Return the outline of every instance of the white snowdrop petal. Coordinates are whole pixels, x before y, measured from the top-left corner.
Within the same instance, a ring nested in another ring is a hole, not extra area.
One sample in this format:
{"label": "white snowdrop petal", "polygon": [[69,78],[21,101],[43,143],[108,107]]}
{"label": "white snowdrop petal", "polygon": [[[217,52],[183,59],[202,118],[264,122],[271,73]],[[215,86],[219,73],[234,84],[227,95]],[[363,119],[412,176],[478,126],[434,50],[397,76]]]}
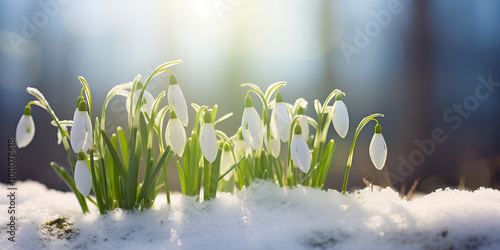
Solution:
{"label": "white snowdrop petal", "polygon": [[287,142],[289,137],[291,120],[290,115],[286,106],[284,102],[278,102],[280,103],[276,103],[275,107],[272,112],[272,118],[271,122],[275,122],[277,130],[279,134],[279,138],[284,142]]}
{"label": "white snowdrop petal", "polygon": [[347,108],[345,104],[342,100],[336,100],[333,106],[333,117],[332,122],[335,129],[339,136],[343,138],[347,135],[349,126],[349,118]]}
{"label": "white snowdrop petal", "polygon": [[82,147],[82,151],[86,152],[90,147],[92,143],[93,133],[92,124],[88,113],[86,112],[83,113],[85,120],[85,128],[86,134],[84,143]]}
{"label": "white snowdrop petal", "polygon": [[206,160],[210,162],[211,163],[216,159],[217,153],[217,140],[214,128],[212,124],[210,123],[205,123],[202,128],[201,132],[200,133],[200,145],[202,153]]}
{"label": "white snowdrop petal", "polygon": [[262,146],[263,136],[263,130],[261,121],[259,116],[255,108],[251,107],[246,107],[243,113],[242,124],[241,123],[242,129],[242,134],[246,143],[254,150],[258,150]]}
{"label": "white snowdrop petal", "polygon": [[[233,158],[231,151],[227,151],[223,150],[221,155],[220,172],[221,175],[228,171],[231,166],[235,164],[235,160]],[[222,178],[227,181],[231,178],[231,173],[229,173]]]}
{"label": "white snowdrop petal", "polygon": [[182,91],[179,85],[177,84],[172,84],[174,85],[169,85],[168,92],[167,96],[169,105],[173,107],[178,118],[184,126],[188,126],[188,111],[186,101]]}
{"label": "white snowdrop petal", "polygon": [[19,121],[17,126],[16,129],[16,141],[18,148],[23,148],[27,146],[32,140],[34,136],[35,132],[35,127],[33,119],[31,115],[25,115],[23,114]]}
{"label": "white snowdrop petal", "polygon": [[302,130],[302,134],[305,139],[309,138],[309,125],[305,116],[302,116],[299,120],[299,125],[301,126]]}
{"label": "white snowdrop petal", "polygon": [[302,170],[302,166],[300,166],[300,162],[299,157],[297,135],[293,135],[292,140],[290,145],[290,149],[291,157],[293,161],[298,168]]}
{"label": "white snowdrop petal", "polygon": [[84,111],[80,111],[76,109],[73,120],[73,125],[70,132],[70,139],[71,145],[75,153],[82,151],[83,146],[85,142],[87,134],[86,127],[86,119],[84,113],[87,113]]}
{"label": "white snowdrop petal", "polygon": [[300,165],[301,165],[303,169],[301,170],[305,173],[307,173],[309,170],[312,157],[311,151],[310,151],[308,146],[304,138],[300,135],[297,135],[301,137],[298,142],[299,151],[299,155]]}
{"label": "white snowdrop petal", "polygon": [[184,127],[183,126],[180,121],[176,118],[171,118],[167,124],[166,132],[165,137],[166,143],[172,147],[172,149],[177,155],[182,156],[185,145],[187,138]]}
{"label": "white snowdrop petal", "polygon": [[295,164],[302,172],[307,173],[309,170],[312,157],[311,153],[305,140],[301,134],[296,134],[298,135],[293,135],[291,145],[290,147],[292,160]]}
{"label": "white snowdrop petal", "polygon": [[385,164],[387,156],[387,148],[383,135],[380,133],[375,133],[372,138],[369,148],[369,154],[373,164],[378,170],[382,170]]}
{"label": "white snowdrop petal", "polygon": [[90,192],[92,183],[92,180],[90,172],[87,164],[85,160],[80,160],[76,162],[74,177],[75,183],[78,189],[83,196],[88,196]]}

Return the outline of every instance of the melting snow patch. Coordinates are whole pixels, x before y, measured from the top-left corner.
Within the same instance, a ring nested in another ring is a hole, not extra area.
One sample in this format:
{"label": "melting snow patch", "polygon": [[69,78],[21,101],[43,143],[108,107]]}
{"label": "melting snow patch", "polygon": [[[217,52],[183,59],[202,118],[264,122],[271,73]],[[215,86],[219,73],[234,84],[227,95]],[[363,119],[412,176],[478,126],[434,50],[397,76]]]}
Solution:
{"label": "melting snow patch", "polygon": [[[65,249],[69,248],[90,249],[239,249],[459,249],[500,249],[500,191],[484,188],[474,191],[440,190],[413,201],[401,200],[396,192],[388,188],[374,191],[360,190],[345,196],[334,190],[325,191],[306,187],[282,188],[265,181],[260,181],[235,194],[221,193],[213,200],[201,203],[195,198],[174,194],[170,205],[166,204],[165,194],[159,194],[153,209],[142,211],[127,211],[118,209],[101,216],[94,207],[90,214],[83,215],[73,194],[48,189],[36,181],[17,182],[16,219],[17,230],[15,243],[8,241],[6,236],[7,202],[5,198],[1,198],[0,211],[5,211],[2,216],[0,249]],[[6,190],[8,185],[0,184],[0,188]],[[63,217],[67,220],[56,220]],[[52,222],[51,227],[46,222]]]}

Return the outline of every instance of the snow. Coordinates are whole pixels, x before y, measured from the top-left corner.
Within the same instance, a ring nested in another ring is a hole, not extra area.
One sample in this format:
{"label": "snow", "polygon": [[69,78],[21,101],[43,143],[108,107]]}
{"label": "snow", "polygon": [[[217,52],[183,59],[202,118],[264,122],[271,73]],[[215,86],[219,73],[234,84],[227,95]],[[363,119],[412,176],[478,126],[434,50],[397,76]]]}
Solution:
{"label": "snow", "polygon": [[[360,190],[345,196],[334,190],[319,190],[306,187],[282,188],[265,181],[254,183],[250,187],[235,194],[219,193],[215,199],[201,203],[194,198],[173,194],[171,205],[166,204],[165,194],[159,194],[153,209],[132,212],[121,210],[112,211],[105,215],[100,215],[95,206],[90,214],[83,215],[73,194],[48,189],[42,184],[32,181],[16,182],[16,215],[18,216],[15,243],[8,241],[6,235],[8,219],[6,195],[2,195],[0,207],[2,221],[0,227],[0,249],[65,249],[70,248],[95,249],[290,249],[500,249],[500,191],[484,188],[474,191],[440,190],[412,201],[404,201],[391,189]],[[69,239],[59,239],[48,234],[44,223],[65,216],[71,224],[70,228],[77,232]],[[0,188],[7,191],[7,184],[0,184]]]}

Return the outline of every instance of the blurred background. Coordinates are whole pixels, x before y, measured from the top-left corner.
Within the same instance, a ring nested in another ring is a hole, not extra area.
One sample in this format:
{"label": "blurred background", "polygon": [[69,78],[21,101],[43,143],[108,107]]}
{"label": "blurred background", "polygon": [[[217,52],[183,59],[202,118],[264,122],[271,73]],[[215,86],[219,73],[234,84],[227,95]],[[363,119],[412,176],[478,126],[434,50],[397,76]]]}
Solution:
{"label": "blurred background", "polygon": [[[188,102],[212,106],[219,104],[219,114],[234,112],[233,116],[217,127],[232,136],[240,124],[246,91],[239,84],[252,82],[264,89],[276,81],[287,81],[288,85],[280,89],[286,102],[292,103],[301,96],[309,102],[306,114],[316,119],[313,102],[316,98],[323,102],[329,93],[336,88],[346,92],[345,102],[349,108],[350,130],[346,138],[341,140],[331,127],[329,137],[336,140],[337,146],[333,164],[326,183],[327,188],[341,188],[348,153],[356,127],[362,118],[378,111],[387,115],[380,120],[388,147],[388,158],[384,171],[376,171],[369,158],[368,146],[372,136],[374,124],[367,125],[358,138],[348,189],[364,187],[362,179],[367,173],[377,185],[391,185],[398,190],[408,189],[416,179],[421,178],[417,190],[428,192],[445,186],[475,189],[481,186],[500,188],[500,2],[494,0],[462,1],[316,1],[280,0],[274,1],[210,0],[160,1],[109,1],[45,0],[24,2],[0,0],[0,93],[1,117],[0,134],[2,143],[0,181],[7,182],[7,139],[15,137],[15,128],[27,102],[34,99],[24,90],[29,86],[36,87],[45,95],[60,119],[72,119],[75,102],[81,87],[76,76],[84,76],[91,85],[95,109],[99,110],[108,91],[114,85],[131,81],[138,74],[147,77],[159,63],[180,59],[185,62],[172,68]],[[33,179],[55,189],[69,190],[48,164],[52,161],[68,166],[64,149],[57,143],[56,128],[51,126],[49,114],[34,105],[32,114],[36,124],[36,136],[28,147],[17,151],[17,180]],[[125,98],[117,97],[111,103],[107,113],[114,126],[126,124]],[[148,89],[155,97],[168,87],[168,76],[160,76],[153,81]],[[171,165],[169,175],[172,190],[179,190],[177,170]],[[194,124],[194,112],[190,111],[189,132]]]}

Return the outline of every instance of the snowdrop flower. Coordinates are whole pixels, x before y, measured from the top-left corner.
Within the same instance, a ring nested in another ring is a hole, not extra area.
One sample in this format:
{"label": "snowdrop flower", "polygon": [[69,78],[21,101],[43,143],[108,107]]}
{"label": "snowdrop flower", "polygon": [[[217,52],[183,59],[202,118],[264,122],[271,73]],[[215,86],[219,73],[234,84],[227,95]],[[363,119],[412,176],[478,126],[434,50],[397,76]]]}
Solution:
{"label": "snowdrop flower", "polygon": [[71,145],[75,153],[82,151],[86,152],[89,149],[92,142],[92,138],[93,134],[91,121],[88,113],[87,112],[87,106],[85,101],[82,99],[78,102],[78,106],[75,111],[73,121],[73,125],[70,132],[70,139]]}
{"label": "snowdrop flower", "polygon": [[[235,163],[235,159],[234,159],[229,146],[227,143],[225,143],[221,154],[220,167],[220,172],[221,176],[223,174],[231,168]],[[227,181],[230,179],[231,175],[229,173],[222,178]]]}
{"label": "snowdrop flower", "polygon": [[375,128],[375,132],[370,143],[369,148],[369,152],[371,160],[374,165],[378,170],[382,170],[385,164],[387,156],[387,148],[386,143],[382,134],[382,130],[380,125],[378,123]]}
{"label": "snowdrop flower", "polygon": [[263,127],[259,116],[257,112],[253,106],[253,102],[250,96],[248,94],[245,99],[245,107],[242,118],[241,126],[242,130],[242,134],[245,141],[253,150],[258,150],[262,146],[263,136]]}
{"label": "snowdrop flower", "polygon": [[294,130],[294,134],[290,145],[290,149],[291,157],[296,166],[303,172],[307,173],[309,170],[312,158],[311,152],[302,134],[302,130],[300,125],[296,125]]}
{"label": "snowdrop flower", "polygon": [[298,110],[298,115],[302,115],[303,116],[299,119],[299,123],[302,129],[302,133],[303,137],[307,140],[309,137],[309,125],[307,119],[304,115],[304,109],[301,107],[299,107]]}
{"label": "snowdrop flower", "polygon": [[347,108],[344,102],[343,102],[341,94],[337,94],[335,104],[334,102],[333,109],[333,117],[332,122],[335,129],[339,136],[343,138],[347,135],[349,126],[349,118]]}
{"label": "snowdrop flower", "polygon": [[92,179],[91,174],[89,170],[89,168],[86,162],[86,154],[82,151],[81,150],[78,154],[78,159],[75,168],[74,177],[75,183],[78,189],[83,196],[87,196],[89,195],[92,183]]}
{"label": "snowdrop flower", "polygon": [[171,146],[173,151],[177,154],[177,155],[182,156],[183,152],[187,139],[186,135],[185,130],[181,123],[177,117],[174,111],[170,111],[170,119],[167,124],[165,136],[166,144]]}
{"label": "snowdrop flower", "polygon": [[169,80],[170,84],[168,90],[168,101],[169,105],[173,107],[177,114],[178,118],[184,126],[188,126],[188,111],[186,101],[182,91],[177,82],[176,78],[174,74],[171,74]]}
{"label": "snowdrop flower", "polygon": [[35,127],[33,119],[31,115],[31,110],[30,106],[26,106],[25,109],[24,113],[20,119],[16,128],[16,141],[18,148],[23,148],[27,146],[32,140],[34,136],[35,132]]}
{"label": "snowdrop flower", "polygon": [[274,155],[272,156],[276,158],[279,156],[280,152],[280,147],[281,145],[278,133],[275,128],[271,125],[270,133],[271,135],[269,141],[269,143],[267,139],[267,130],[265,126],[264,129],[264,139],[265,145],[267,149],[268,154]]}
{"label": "snowdrop flower", "polygon": [[248,154],[252,153],[251,152],[251,149],[248,144],[244,141],[244,139],[242,135],[241,128],[240,128],[234,141],[234,152],[237,159],[240,159]]}
{"label": "snowdrop flower", "polygon": [[287,142],[289,137],[290,129],[291,118],[288,109],[283,101],[283,97],[279,91],[276,95],[275,99],[276,103],[271,115],[271,126],[276,126],[276,128],[279,134],[279,139],[284,142]]}
{"label": "snowdrop flower", "polygon": [[211,121],[211,117],[210,112],[206,111],[205,114],[204,119],[204,123],[200,133],[200,145],[202,153],[206,160],[210,162],[211,164],[216,159],[217,155],[217,141],[215,131],[213,125]]}
{"label": "snowdrop flower", "polygon": [[[146,90],[145,89],[143,96],[143,101],[142,101],[140,109],[145,112],[149,114],[151,114],[152,110],[152,106],[154,102],[154,98],[151,93]],[[138,89],[134,92],[133,96],[133,100],[134,100],[132,108],[134,112],[142,89]],[[128,113],[130,113],[130,105],[131,99],[129,95],[126,100],[126,108]]]}

